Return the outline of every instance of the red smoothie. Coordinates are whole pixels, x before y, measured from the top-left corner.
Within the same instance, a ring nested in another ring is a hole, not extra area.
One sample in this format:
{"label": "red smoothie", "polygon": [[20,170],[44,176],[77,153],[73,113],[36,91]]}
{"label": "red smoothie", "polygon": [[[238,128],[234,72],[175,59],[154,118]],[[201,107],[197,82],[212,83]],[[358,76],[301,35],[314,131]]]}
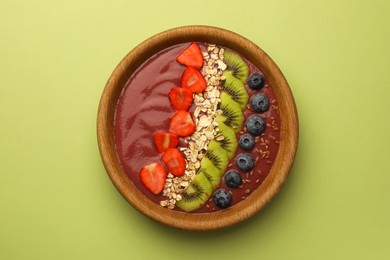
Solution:
{"label": "red smoothie", "polygon": [[[175,112],[170,103],[168,96],[170,89],[174,87],[180,87],[181,76],[185,67],[177,62],[176,58],[190,43],[185,43],[170,47],[158,53],[146,61],[130,78],[124,88],[117,105],[115,117],[115,139],[118,156],[125,172],[129,178],[146,197],[157,203],[167,198],[162,195],[155,195],[145,188],[139,177],[139,173],[142,167],[153,162],[162,162],[161,155],[157,150],[153,141],[153,135],[159,131],[168,131],[171,117]],[[245,85],[250,98],[254,93],[262,93],[268,97],[270,104],[269,109],[261,115],[267,125],[266,130],[256,140],[255,148],[250,151],[243,151],[239,146],[226,171],[234,169],[240,172],[235,165],[235,157],[244,152],[252,154],[256,161],[252,171],[241,174],[243,181],[242,187],[235,189],[229,188],[222,179],[219,188],[224,188],[232,193],[232,206],[247,198],[262,182],[268,174],[273,164],[279,147],[280,124],[279,110],[275,94],[265,77],[265,86],[260,91],[252,89]],[[214,203],[211,196],[206,205],[192,212],[203,213],[220,210]],[[249,74],[256,72],[263,73],[247,60],[245,60],[249,67]],[[245,118],[256,113],[250,109],[249,104],[244,112]],[[237,140],[246,130],[244,122],[243,128],[237,135]],[[182,138],[179,147],[185,145]],[[200,44],[201,48],[205,48],[205,44]],[[180,210],[177,206],[174,210]]]}

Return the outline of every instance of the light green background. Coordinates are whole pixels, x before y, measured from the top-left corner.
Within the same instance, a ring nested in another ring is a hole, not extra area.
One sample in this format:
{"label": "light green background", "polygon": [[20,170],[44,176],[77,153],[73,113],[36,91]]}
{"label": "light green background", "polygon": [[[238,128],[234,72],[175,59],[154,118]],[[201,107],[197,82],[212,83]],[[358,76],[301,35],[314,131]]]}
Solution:
{"label": "light green background", "polygon": [[[390,163],[390,53],[390,1],[341,1],[227,1],[152,1],[47,1],[0,0],[0,259],[281,259],[390,259]],[[192,233],[166,227],[147,218],[131,207],[120,195],[107,177],[98,152],[95,127],[98,102],[105,84],[115,66],[130,50],[146,38],[169,28],[192,24],[213,25],[234,31],[250,39],[264,49],[282,69],[296,98],[300,122],[300,143],[294,167],[288,180],[272,203],[249,220],[230,228],[213,232]]]}

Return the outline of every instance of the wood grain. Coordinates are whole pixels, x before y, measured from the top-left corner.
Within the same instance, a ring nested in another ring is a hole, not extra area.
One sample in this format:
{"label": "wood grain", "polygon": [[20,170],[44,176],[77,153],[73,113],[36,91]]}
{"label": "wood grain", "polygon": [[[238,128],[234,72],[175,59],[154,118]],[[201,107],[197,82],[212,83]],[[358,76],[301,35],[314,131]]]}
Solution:
{"label": "wood grain", "polygon": [[[294,99],[288,84],[279,68],[263,50],[247,39],[233,32],[219,28],[207,26],[185,26],[162,32],[144,41],[127,54],[114,70],[104,89],[99,106],[97,120],[97,134],[100,153],[107,172],[116,188],[128,202],[143,214],[161,223],[174,227],[189,230],[211,230],[226,227],[248,218],[265,206],[278,191],[288,176],[293,163],[298,143],[298,118]],[[279,104],[281,120],[281,134],[279,151],[273,166],[269,174],[262,184],[245,200],[227,209],[211,213],[195,214],[169,210],[158,205],[146,198],[134,185],[129,179],[122,168],[115,149],[114,132],[114,117],[116,105],[123,87],[134,71],[147,59],[159,51],[175,44],[194,41],[212,43],[227,47],[238,52],[254,64],[265,74],[274,90]]]}

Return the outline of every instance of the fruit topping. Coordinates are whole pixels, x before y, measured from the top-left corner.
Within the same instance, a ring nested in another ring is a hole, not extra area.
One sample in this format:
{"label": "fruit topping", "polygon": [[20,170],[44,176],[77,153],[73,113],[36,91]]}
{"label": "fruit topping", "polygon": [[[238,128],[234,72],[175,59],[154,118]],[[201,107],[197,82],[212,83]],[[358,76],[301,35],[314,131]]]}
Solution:
{"label": "fruit topping", "polygon": [[170,90],[169,94],[169,98],[172,105],[176,110],[183,110],[187,111],[190,107],[192,105],[193,99],[193,93],[191,90],[184,88],[179,87],[175,87]]}
{"label": "fruit topping", "polygon": [[176,59],[179,63],[189,67],[194,67],[198,69],[200,69],[203,65],[204,61],[202,53],[197,43],[193,43],[183,51]]}
{"label": "fruit topping", "polygon": [[200,167],[198,171],[198,173],[202,172],[205,176],[207,179],[212,185],[213,190],[215,190],[218,186],[220,183],[222,172],[206,157],[204,157],[201,162]]}
{"label": "fruit topping", "polygon": [[182,110],[180,110],[175,113],[171,119],[170,124],[170,130],[174,132],[180,136],[185,137],[191,135],[195,130],[195,125],[189,112]]}
{"label": "fruit topping", "polygon": [[244,153],[237,156],[236,160],[236,164],[238,168],[242,171],[247,172],[251,170],[253,168],[254,164],[254,160],[252,156],[253,155],[251,155],[247,153]]}
{"label": "fruit topping", "polygon": [[223,209],[229,207],[231,203],[232,199],[231,194],[227,191],[224,189],[219,189],[214,193],[213,198],[214,202],[218,207]]}
{"label": "fruit topping", "polygon": [[243,149],[248,151],[254,148],[255,143],[254,139],[250,134],[246,133],[241,136],[239,140],[239,146]]}
{"label": "fruit topping", "polygon": [[237,142],[236,135],[233,129],[227,126],[223,123],[222,123],[218,125],[220,132],[223,137],[223,139],[217,141],[221,144],[220,145],[227,153],[229,160],[233,157],[237,148]]}
{"label": "fruit topping", "polygon": [[224,53],[224,62],[227,66],[227,68],[224,72],[225,77],[226,76],[230,74],[244,83],[247,80],[249,69],[245,61],[237,54],[231,51],[225,50]]}
{"label": "fruit topping", "polygon": [[258,93],[251,97],[250,104],[252,109],[256,111],[257,112],[261,113],[265,112],[268,108],[269,107],[269,103],[268,99],[265,95]]}
{"label": "fruit topping", "polygon": [[194,178],[187,188],[180,194],[181,200],[176,202],[176,206],[187,212],[192,211],[199,208],[205,204],[212,193],[212,186],[203,173],[198,173]]}
{"label": "fruit topping", "polygon": [[142,168],[140,172],[140,179],[144,186],[150,191],[154,194],[160,194],[163,189],[165,185],[166,180],[166,176],[167,174],[165,169],[161,164],[157,163],[150,163]]}
{"label": "fruit topping", "polygon": [[263,89],[265,81],[264,76],[258,73],[254,73],[252,74],[251,74],[248,80],[248,84],[250,88],[257,90]]}
{"label": "fruit topping", "polygon": [[227,126],[232,128],[236,133],[240,132],[244,119],[244,117],[239,104],[232,99],[226,92],[222,91],[221,98],[220,109],[222,110],[222,114],[217,114],[216,119],[219,125],[223,123]]}
{"label": "fruit topping", "polygon": [[197,68],[193,67],[187,67],[184,71],[181,78],[181,85],[182,87],[190,90],[195,93],[200,93],[204,91],[207,85],[205,78],[203,76]]}
{"label": "fruit topping", "polygon": [[259,135],[263,133],[265,129],[266,125],[266,124],[262,118],[258,115],[252,115],[250,116],[249,116],[246,122],[246,126],[249,133],[256,135]]}
{"label": "fruit topping", "polygon": [[227,73],[225,81],[223,82],[222,87],[223,91],[230,95],[232,99],[233,100],[237,102],[240,106],[241,110],[245,109],[249,98],[246,90],[243,83],[232,75]]}
{"label": "fruit topping", "polygon": [[240,175],[237,171],[233,170],[229,170],[224,176],[224,179],[227,186],[231,188],[238,188],[241,184],[242,186],[242,179]]}
{"label": "fruit topping", "polygon": [[165,151],[165,152],[162,157],[162,159],[165,164],[169,170],[169,172],[173,174],[175,176],[181,176],[184,174],[186,167],[186,163],[185,159],[183,155],[178,149],[174,148],[170,148]]}
{"label": "fruit topping", "polygon": [[226,169],[227,166],[229,162],[229,160],[228,156],[226,152],[222,147],[221,149],[220,143],[214,140],[211,140],[208,146],[207,153],[206,151],[205,157],[209,159],[217,169],[219,169],[221,173],[220,176],[222,176],[222,174]]}
{"label": "fruit topping", "polygon": [[176,148],[179,143],[179,138],[177,134],[169,132],[157,132],[154,136],[154,142],[157,149],[160,153],[165,151],[169,148]]}

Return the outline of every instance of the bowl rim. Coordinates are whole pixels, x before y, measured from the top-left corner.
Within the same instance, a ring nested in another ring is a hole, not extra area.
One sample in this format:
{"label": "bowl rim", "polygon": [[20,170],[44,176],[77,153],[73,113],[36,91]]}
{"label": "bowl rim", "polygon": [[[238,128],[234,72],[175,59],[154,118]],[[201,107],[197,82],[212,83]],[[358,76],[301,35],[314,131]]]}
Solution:
{"label": "bowl rim", "polygon": [[[154,220],[169,226],[187,230],[211,230],[230,226],[246,219],[253,215],[265,206],[276,194],[288,176],[294,160],[298,144],[298,117],[295,102],[289,86],[281,71],[274,61],[259,47],[245,37],[231,31],[217,27],[200,25],[190,25],[170,29],[159,33],[145,40],[128,53],[115,68],[108,80],[103,91],[98,108],[97,123],[97,137],[100,155],[108,175],[116,188],[131,205],[143,214]],[[146,198],[135,186],[123,171],[115,149],[114,130],[114,117],[116,105],[122,90],[131,74],[145,61],[159,51],[173,45],[186,42],[205,42],[224,46],[240,53],[262,71],[268,79],[276,95],[279,105],[281,122],[280,131],[280,145],[275,161],[268,175],[263,182],[248,198],[229,208],[210,213],[188,213],[166,209]]]}

